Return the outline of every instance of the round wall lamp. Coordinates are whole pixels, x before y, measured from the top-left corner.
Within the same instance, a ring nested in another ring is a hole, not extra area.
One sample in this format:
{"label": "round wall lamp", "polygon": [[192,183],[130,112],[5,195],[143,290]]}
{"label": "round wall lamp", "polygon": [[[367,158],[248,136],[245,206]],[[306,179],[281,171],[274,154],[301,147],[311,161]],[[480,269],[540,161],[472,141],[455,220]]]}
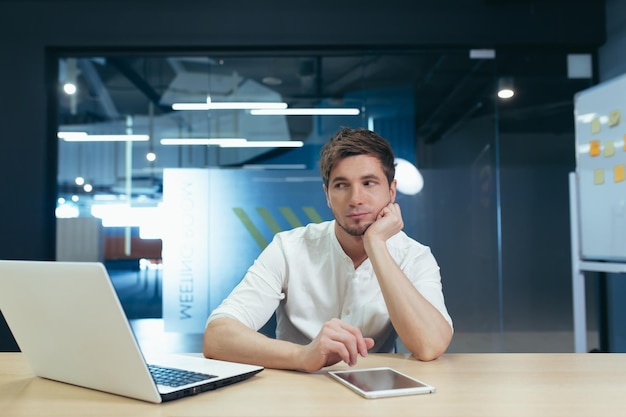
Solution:
{"label": "round wall lamp", "polygon": [[396,168],[395,178],[397,182],[397,191],[406,195],[416,195],[422,190],[424,183],[422,175],[413,163],[401,158],[395,158]]}

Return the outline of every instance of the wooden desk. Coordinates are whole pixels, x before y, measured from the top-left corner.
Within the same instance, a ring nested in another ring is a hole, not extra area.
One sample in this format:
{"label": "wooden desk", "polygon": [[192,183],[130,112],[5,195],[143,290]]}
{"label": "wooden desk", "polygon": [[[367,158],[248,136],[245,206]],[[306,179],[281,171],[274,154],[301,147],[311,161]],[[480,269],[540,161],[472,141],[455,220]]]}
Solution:
{"label": "wooden desk", "polygon": [[246,381],[188,398],[157,405],[33,377],[20,353],[0,353],[0,415],[4,417],[41,416],[134,416],[196,416],[273,416],[370,416],[385,417],[406,416],[497,417],[520,416],[531,417],[552,416],[567,417],[624,416],[626,411],[626,354],[448,354],[432,362],[419,362],[405,355],[372,355],[359,361],[357,367],[389,366],[437,386],[437,393],[431,394],[370,400],[362,398],[321,372],[314,374],[286,371],[266,370]]}

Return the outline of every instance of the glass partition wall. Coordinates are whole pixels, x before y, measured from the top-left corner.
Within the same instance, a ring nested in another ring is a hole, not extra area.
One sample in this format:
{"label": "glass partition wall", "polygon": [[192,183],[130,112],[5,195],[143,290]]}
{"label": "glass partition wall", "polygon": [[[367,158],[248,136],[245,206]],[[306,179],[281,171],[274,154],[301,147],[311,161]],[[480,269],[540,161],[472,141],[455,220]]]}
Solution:
{"label": "glass partition wall", "polygon": [[[494,51],[445,50],[405,51],[372,52],[336,51],[297,52],[273,51],[203,53],[59,54],[57,259],[104,262],[128,316],[137,327],[150,322],[149,331],[162,333],[159,340],[185,340],[171,350],[198,351],[206,315],[228,294],[275,232],[332,218],[325,204],[317,163],[320,147],[341,126],[372,128],[390,141],[400,164],[408,166],[408,177],[398,174],[400,202],[407,234],[431,248],[440,265],[447,305],[455,323],[455,336],[450,352],[572,351],[567,173],[574,169],[573,94],[591,84],[591,79],[567,77],[566,54],[559,52],[494,55]],[[497,86],[512,81],[517,93],[506,102],[496,97]]]}

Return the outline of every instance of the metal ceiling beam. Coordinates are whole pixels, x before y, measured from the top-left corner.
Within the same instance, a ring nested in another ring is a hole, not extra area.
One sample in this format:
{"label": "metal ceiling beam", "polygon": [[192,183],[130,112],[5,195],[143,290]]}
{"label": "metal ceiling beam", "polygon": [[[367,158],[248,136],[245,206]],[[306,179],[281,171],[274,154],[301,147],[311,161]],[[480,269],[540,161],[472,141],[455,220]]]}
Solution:
{"label": "metal ceiling beam", "polygon": [[78,59],[78,65],[84,78],[85,78],[93,95],[98,98],[98,101],[102,107],[106,116],[111,120],[118,119],[120,115],[109,93],[95,67],[91,59]]}
{"label": "metal ceiling beam", "polygon": [[113,66],[122,74],[155,105],[155,108],[159,108],[162,112],[170,112],[173,110],[168,106],[164,106],[160,104],[161,95],[139,74],[124,60],[120,58],[108,58],[107,62]]}

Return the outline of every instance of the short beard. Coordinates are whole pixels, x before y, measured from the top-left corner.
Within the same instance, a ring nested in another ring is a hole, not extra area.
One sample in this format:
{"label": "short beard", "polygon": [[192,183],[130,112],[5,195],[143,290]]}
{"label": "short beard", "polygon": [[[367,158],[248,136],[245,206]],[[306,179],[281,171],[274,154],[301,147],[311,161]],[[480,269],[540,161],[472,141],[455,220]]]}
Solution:
{"label": "short beard", "polygon": [[362,237],[365,233],[367,230],[373,223],[371,223],[363,225],[356,225],[352,227],[348,227],[337,221],[337,224],[347,233],[352,236],[358,237]]}

